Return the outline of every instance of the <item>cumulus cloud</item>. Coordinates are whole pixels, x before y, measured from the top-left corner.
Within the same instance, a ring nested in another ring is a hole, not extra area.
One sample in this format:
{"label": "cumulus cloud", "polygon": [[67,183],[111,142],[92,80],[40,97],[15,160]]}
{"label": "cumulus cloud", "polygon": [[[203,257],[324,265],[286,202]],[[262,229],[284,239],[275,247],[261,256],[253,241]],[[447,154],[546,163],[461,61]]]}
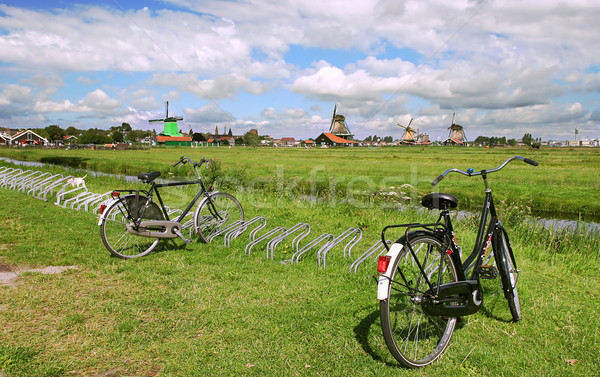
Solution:
{"label": "cumulus cloud", "polygon": [[[581,122],[600,133],[597,104],[600,85],[599,62],[595,46],[600,5],[594,0],[501,1],[461,1],[372,0],[356,1],[286,0],[275,3],[269,0],[192,2],[185,0],[170,0],[146,7],[121,9],[114,4],[80,5],[51,3],[36,10],[0,4],[0,56],[2,80],[0,107],[20,110],[29,121],[35,111],[47,116],[67,112],[100,119],[125,117],[141,124],[162,110],[164,99],[185,101],[186,121],[211,124],[222,121],[263,127],[271,132],[290,132],[285,120],[296,122],[302,131],[316,129],[326,123],[332,103],[339,103],[352,125],[366,134],[394,129],[395,123],[411,114],[425,127],[443,135],[448,115],[456,112],[472,127],[487,131],[534,127],[550,136],[558,119],[570,125]],[[287,54],[297,45],[308,51],[339,51],[353,58],[300,57],[309,61],[292,60]],[[10,117],[10,124],[18,125],[18,117]],[[243,102],[252,97],[252,109]]]}

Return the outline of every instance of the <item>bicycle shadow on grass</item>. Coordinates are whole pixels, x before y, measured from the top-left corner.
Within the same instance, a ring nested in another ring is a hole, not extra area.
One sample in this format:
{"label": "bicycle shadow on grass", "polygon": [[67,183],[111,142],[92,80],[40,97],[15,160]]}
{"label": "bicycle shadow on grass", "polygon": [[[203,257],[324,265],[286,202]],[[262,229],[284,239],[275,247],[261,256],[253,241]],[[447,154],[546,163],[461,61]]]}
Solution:
{"label": "bicycle shadow on grass", "polygon": [[[376,309],[363,318],[353,329],[355,337],[365,352],[370,355],[373,359],[386,365],[386,366],[402,368],[402,367],[390,354],[385,343],[380,325],[380,313],[379,309]],[[456,324],[455,331],[462,329],[466,326],[466,322],[459,318]],[[364,308],[361,310],[366,310],[369,308]],[[359,315],[354,316],[359,317]]]}
{"label": "bicycle shadow on grass", "polygon": [[[385,343],[382,342],[382,347],[374,343],[375,337],[379,337],[383,341],[383,334],[382,334],[379,322],[380,314],[379,309],[376,309],[363,318],[353,329],[354,335],[364,351],[371,356],[373,360],[380,362],[392,367],[398,367],[399,363],[394,363],[384,358],[386,352]],[[358,312],[369,308],[364,308],[356,312],[354,317],[359,317]]]}

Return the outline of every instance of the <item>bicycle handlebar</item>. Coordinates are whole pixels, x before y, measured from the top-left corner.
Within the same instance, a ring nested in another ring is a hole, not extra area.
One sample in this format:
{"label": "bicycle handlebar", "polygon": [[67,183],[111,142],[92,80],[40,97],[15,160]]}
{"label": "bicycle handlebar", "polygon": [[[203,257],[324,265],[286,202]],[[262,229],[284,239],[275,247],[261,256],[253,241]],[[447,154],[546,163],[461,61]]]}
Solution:
{"label": "bicycle handlebar", "polygon": [[472,168],[467,170],[466,172],[462,170],[458,169],[449,169],[444,172],[440,175],[432,182],[432,186],[436,186],[447,174],[451,172],[456,172],[468,176],[475,176],[495,172],[501,169],[514,159],[519,159],[526,163],[527,163],[533,166],[537,166],[539,165],[537,161],[519,156],[514,156],[509,158],[496,168],[489,170],[482,170],[475,173]]}
{"label": "bicycle handlebar", "polygon": [[200,167],[205,163],[210,163],[210,160],[204,157],[203,156],[199,162],[195,162],[190,159],[189,157],[183,156],[176,162],[171,166],[175,167],[180,164],[185,164],[189,162],[195,167]]}

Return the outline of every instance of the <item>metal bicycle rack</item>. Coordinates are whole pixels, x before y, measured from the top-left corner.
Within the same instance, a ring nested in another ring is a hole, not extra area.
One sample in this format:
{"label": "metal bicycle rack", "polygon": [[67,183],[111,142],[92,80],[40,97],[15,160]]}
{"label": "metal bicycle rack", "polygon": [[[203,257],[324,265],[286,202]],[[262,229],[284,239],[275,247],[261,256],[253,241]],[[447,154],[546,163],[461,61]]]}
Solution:
{"label": "metal bicycle rack", "polygon": [[[362,231],[357,228],[349,228],[336,237],[332,234],[324,233],[302,245],[303,241],[311,234],[311,226],[307,223],[299,223],[289,228],[278,226],[267,230],[267,219],[261,216],[257,216],[249,220],[234,222],[212,234],[207,241],[212,242],[222,235],[224,247],[230,247],[233,240],[248,232],[244,253],[250,255],[255,247],[263,242],[266,252],[266,258],[274,260],[275,251],[279,245],[291,238],[290,245],[292,254],[290,259],[281,260],[281,264],[297,264],[308,254],[314,252],[319,266],[325,269],[327,255],[339,245],[344,245],[343,252],[344,259],[351,259],[351,250],[362,240]],[[0,187],[22,192],[28,195],[44,201],[55,199],[54,204],[66,208],[85,211],[98,214],[101,206],[110,204],[115,200],[111,191],[100,194],[89,191],[86,187],[73,187],[69,181],[73,176],[65,176],[37,170],[26,170],[9,167],[0,167]],[[349,271],[357,273],[359,265],[368,260],[375,254],[375,262],[378,256],[384,253],[386,249],[381,241],[377,241],[351,264]],[[191,237],[195,231],[193,213],[189,213],[182,221],[182,229],[189,229]],[[169,217],[175,217],[184,211],[174,208],[167,208]]]}

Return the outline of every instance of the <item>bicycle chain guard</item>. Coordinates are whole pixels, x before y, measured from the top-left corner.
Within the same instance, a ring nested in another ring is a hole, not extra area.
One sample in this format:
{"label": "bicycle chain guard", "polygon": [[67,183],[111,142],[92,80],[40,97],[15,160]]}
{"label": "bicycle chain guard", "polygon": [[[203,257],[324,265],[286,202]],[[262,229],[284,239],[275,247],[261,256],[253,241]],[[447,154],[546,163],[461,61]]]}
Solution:
{"label": "bicycle chain guard", "polygon": [[421,300],[421,307],[425,313],[432,316],[447,317],[458,317],[473,314],[479,310],[482,304],[482,293],[477,280],[468,280],[443,284],[439,286],[439,290],[436,296],[428,290]]}

